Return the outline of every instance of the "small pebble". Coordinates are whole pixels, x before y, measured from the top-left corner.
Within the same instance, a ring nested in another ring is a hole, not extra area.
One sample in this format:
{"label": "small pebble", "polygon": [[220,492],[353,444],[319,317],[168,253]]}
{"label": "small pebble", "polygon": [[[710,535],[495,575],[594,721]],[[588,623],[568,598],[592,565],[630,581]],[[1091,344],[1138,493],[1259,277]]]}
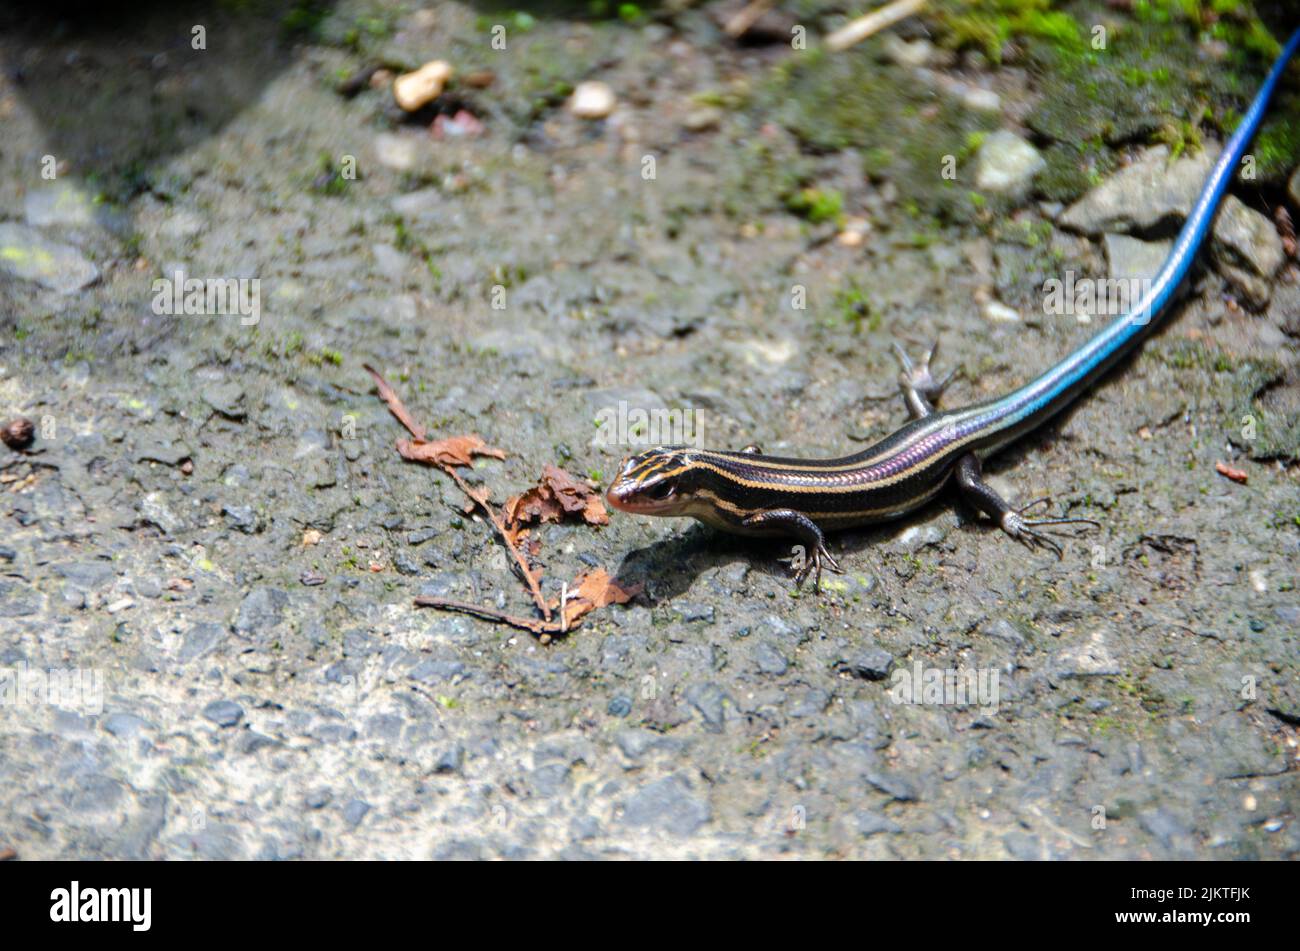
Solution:
{"label": "small pebble", "polygon": [[6,424],[0,431],[0,437],[6,445],[15,450],[24,449],[33,442],[35,429],[33,423],[29,418],[19,417]]}
{"label": "small pebble", "polygon": [[227,700],[220,700],[209,703],[203,710],[203,716],[215,724],[222,727],[232,727],[238,724],[243,717],[244,711],[237,703]]}
{"label": "small pebble", "polygon": [[434,100],[440,95],[453,72],[452,67],[446,61],[436,60],[427,63],[418,70],[398,76],[393,82],[393,96],[398,105],[407,112],[415,112]]}
{"label": "small pebble", "polygon": [[971,86],[963,96],[963,103],[969,110],[987,112],[999,112],[1001,108],[1001,100],[999,95],[993,91]]}
{"label": "small pebble", "polygon": [[723,111],[717,107],[707,106],[690,112],[684,119],[683,126],[690,132],[701,132],[715,129],[720,125],[724,115]]}
{"label": "small pebble", "polygon": [[990,300],[983,306],[983,314],[986,319],[995,322],[1019,322],[1021,318],[1018,311],[1006,305],[994,300]]}
{"label": "small pebble", "polygon": [[616,104],[615,94],[607,84],[597,81],[587,81],[579,84],[575,89],[569,104],[569,109],[575,116],[585,119],[603,119],[612,113]]}

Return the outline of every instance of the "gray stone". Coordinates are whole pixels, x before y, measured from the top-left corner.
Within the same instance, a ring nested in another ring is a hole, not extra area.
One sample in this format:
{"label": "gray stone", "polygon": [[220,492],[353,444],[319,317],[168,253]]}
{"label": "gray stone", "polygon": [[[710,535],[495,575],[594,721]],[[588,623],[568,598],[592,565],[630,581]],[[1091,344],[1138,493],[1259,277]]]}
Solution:
{"label": "gray stone", "polygon": [[[1185,219],[1199,194],[1218,154],[1216,149],[1181,157],[1170,164],[1168,147],[1159,146],[1145,152],[1139,160],[1115,173],[1069,208],[1058,218],[1062,227],[1088,234],[1144,232]],[[1280,238],[1269,220],[1229,194],[1216,217],[1210,251],[1217,269],[1237,288],[1252,306],[1263,307],[1269,299],[1269,280],[1285,260]]]}
{"label": "gray stone", "polygon": [[177,515],[168,503],[167,496],[161,492],[150,492],[140,501],[140,512],[142,520],[157,527],[167,535],[174,535],[186,528],[184,518]]}
{"label": "gray stone", "polygon": [[754,660],[760,672],[776,676],[784,674],[789,669],[789,663],[777,648],[767,643],[760,643],[754,650]]}
{"label": "gray stone", "polygon": [[1124,235],[1107,233],[1103,239],[1109,266],[1109,278],[1128,281],[1150,281],[1162,267],[1172,245],[1172,241],[1143,241]]}
{"label": "gray stone", "polygon": [[95,226],[99,220],[98,209],[88,195],[67,181],[56,181],[29,189],[24,200],[24,212],[27,223],[34,227],[65,227],[82,228]]}
{"label": "gray stone", "polygon": [[465,757],[465,749],[461,744],[457,743],[444,750],[435,763],[434,768],[435,773],[452,773],[459,772]]}
{"label": "gray stone", "polygon": [[680,602],[675,605],[675,609],[679,612],[681,619],[684,623],[693,623],[700,622],[708,624],[714,623],[715,617],[715,606],[691,602]]}
{"label": "gray stone", "polygon": [[411,258],[398,250],[390,244],[382,243],[375,243],[371,248],[375,261],[376,270],[383,276],[391,281],[397,281],[408,275],[411,271]]}
{"label": "gray stone", "polygon": [[260,586],[250,591],[241,604],[234,625],[234,630],[240,635],[251,635],[263,630],[276,627],[283,621],[284,612],[289,602],[288,595],[280,589],[268,586]]}
{"label": "gray stone", "polygon": [[188,445],[182,442],[160,441],[144,442],[136,451],[133,457],[135,461],[152,461],[171,466],[178,465],[187,458],[192,458],[192,451]]}
{"label": "gray stone", "polygon": [[97,773],[93,773],[78,777],[68,790],[64,793],[63,798],[69,809],[75,812],[102,812],[115,808],[123,800],[124,792],[123,785],[111,777]]}
{"label": "gray stone", "polygon": [[1272,293],[1271,280],[1286,258],[1279,234],[1271,221],[1259,212],[1245,205],[1234,196],[1228,195],[1216,219],[1210,251],[1218,271],[1238,290],[1249,305],[1258,309],[1266,306]]}
{"label": "gray stone", "polygon": [[152,728],[151,724],[142,718],[133,714],[125,713],[113,713],[104,718],[102,726],[107,732],[118,737],[130,737],[135,735],[143,729]]}
{"label": "gray stone", "polygon": [[815,687],[804,691],[787,703],[786,708],[787,715],[793,718],[804,718],[818,715],[826,709],[832,699],[829,692]]}
{"label": "gray stone", "polygon": [[459,661],[428,659],[420,663],[409,671],[408,678],[427,684],[435,684],[459,678],[465,671],[465,665]]}
{"label": "gray stone", "polygon": [[244,712],[241,706],[233,701],[226,700],[211,701],[202,711],[204,717],[215,724],[222,727],[232,727],[236,725],[242,720]]}
{"label": "gray stone", "polygon": [[891,819],[878,813],[867,811],[860,811],[854,817],[858,828],[859,834],[865,837],[883,833],[897,834],[902,832],[902,827]]}
{"label": "gray stone", "polygon": [[691,835],[711,820],[711,812],[707,799],[695,795],[686,781],[675,774],[644,785],[629,797],[625,803],[622,820],[627,825],[649,829],[683,837]]}
{"label": "gray stone", "polygon": [[1044,846],[1039,838],[1023,831],[1015,830],[1005,834],[1002,840],[1004,846],[1012,857],[1022,861],[1040,861],[1049,858]]}
{"label": "gray stone", "polygon": [[202,389],[201,396],[204,402],[219,413],[232,419],[242,419],[247,415],[243,405],[245,396],[243,387],[235,382],[224,382],[210,385]]}
{"label": "gray stone", "polygon": [[693,684],[685,691],[685,699],[700,713],[707,731],[715,733],[722,732],[724,726],[726,694],[715,684]]}
{"label": "gray stone", "polygon": [[871,646],[860,651],[849,658],[846,665],[854,676],[868,680],[882,680],[889,676],[894,664],[894,658],[889,652],[878,646]]}
{"label": "gray stone", "polygon": [[221,625],[210,622],[197,622],[188,630],[184,636],[178,658],[183,663],[188,663],[209,653],[219,645],[226,635],[226,629]]}
{"label": "gray stone", "polygon": [[242,755],[251,755],[263,749],[281,745],[279,741],[274,738],[253,730],[245,730],[238,739],[237,748]]}
{"label": "gray stone", "polygon": [[1139,813],[1138,820],[1142,828],[1155,838],[1166,848],[1174,848],[1187,838],[1188,832],[1181,822],[1170,812],[1162,806]]}
{"label": "gray stone", "polygon": [[20,582],[0,578],[0,617],[14,618],[31,616],[41,611],[44,599],[40,593],[29,586]]}
{"label": "gray stone", "polygon": [[1185,218],[1213,163],[1213,155],[1207,152],[1181,157],[1171,164],[1167,146],[1158,146],[1146,151],[1138,160],[1116,172],[1064,211],[1057,222],[1065,228],[1094,236],[1107,232],[1126,233],[1134,231],[1147,232],[1160,225]]}
{"label": "gray stone", "polygon": [[98,280],[100,270],[73,246],[52,241],[29,227],[12,223],[0,223],[0,271],[22,280],[32,281],[61,294],[73,293]]}
{"label": "gray stone", "polygon": [[239,506],[225,505],[222,510],[230,527],[246,534],[255,534],[259,528],[259,520],[257,514],[252,507],[247,505]]}
{"label": "gray stone", "polygon": [[915,801],[918,797],[914,784],[905,778],[896,774],[889,774],[876,771],[869,771],[864,777],[871,786],[899,801]]}
{"label": "gray stone", "polygon": [[348,826],[355,828],[363,820],[365,816],[372,808],[370,804],[360,799],[353,799],[346,804],[343,810],[343,817]]}
{"label": "gray stone", "polygon": [[1019,627],[1005,618],[997,618],[987,625],[983,631],[986,636],[1000,640],[1017,649],[1024,647],[1027,643],[1026,637]]}

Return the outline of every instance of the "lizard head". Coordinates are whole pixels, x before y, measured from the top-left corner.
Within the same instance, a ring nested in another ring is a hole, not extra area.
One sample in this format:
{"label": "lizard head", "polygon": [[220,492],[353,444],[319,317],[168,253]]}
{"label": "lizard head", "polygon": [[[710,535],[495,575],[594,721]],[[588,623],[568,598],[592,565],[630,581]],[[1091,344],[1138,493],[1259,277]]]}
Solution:
{"label": "lizard head", "polygon": [[686,515],[692,504],[697,473],[692,451],[686,446],[669,446],[654,448],[628,457],[623,461],[618,475],[607,491],[606,498],[612,507],[632,514],[665,516]]}

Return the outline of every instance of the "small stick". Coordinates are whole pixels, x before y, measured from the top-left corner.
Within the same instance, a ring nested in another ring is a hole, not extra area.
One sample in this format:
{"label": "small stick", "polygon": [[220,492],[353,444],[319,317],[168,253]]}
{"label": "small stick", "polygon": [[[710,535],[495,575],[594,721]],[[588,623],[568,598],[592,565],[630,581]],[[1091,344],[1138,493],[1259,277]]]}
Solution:
{"label": "small stick", "polygon": [[825,44],[830,50],[838,52],[853,46],[880,31],[920,11],[925,6],[926,0],[893,0],[893,1],[853,21],[826,37]]}
{"label": "small stick", "polygon": [[514,558],[529,588],[534,600],[546,621],[551,621],[551,612],[540,589],[537,578],[528,566],[521,552],[511,541],[503,524],[494,510],[484,499],[474,492],[453,468],[439,466],[453,478],[461,490],[472,500],[479,505],[489,518],[495,530]]}
{"label": "small stick", "polygon": [[724,33],[733,38],[739,38],[749,31],[758,20],[775,5],[776,0],[754,0],[727,21],[724,27]]}
{"label": "small stick", "polygon": [[[569,624],[553,621],[543,621],[511,615],[498,610],[470,603],[432,596],[421,596],[414,599],[414,605],[421,607],[431,607],[439,609],[455,611],[502,623],[531,632],[539,637],[543,643],[548,643],[553,635],[567,633],[570,628]],[[578,626],[575,620],[573,627]]]}
{"label": "small stick", "polygon": [[[494,528],[516,561],[535,601],[547,622],[551,621],[551,612],[540,589],[537,579],[525,561],[522,554],[511,541],[504,526],[493,509],[482,496],[473,492],[454,467],[431,460],[426,460],[451,476],[463,493],[481,508],[488,516]],[[380,397],[387,405],[394,417],[418,440],[425,440],[425,431],[413,418],[396,392],[378,372],[367,364],[362,367],[372,376],[378,389]]]}

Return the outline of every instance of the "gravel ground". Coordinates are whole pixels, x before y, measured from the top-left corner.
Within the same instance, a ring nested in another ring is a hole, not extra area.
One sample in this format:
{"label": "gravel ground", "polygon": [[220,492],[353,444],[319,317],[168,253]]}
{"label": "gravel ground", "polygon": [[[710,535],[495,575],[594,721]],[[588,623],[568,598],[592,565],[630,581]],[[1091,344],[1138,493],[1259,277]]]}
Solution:
{"label": "gravel ground", "polygon": [[[379,368],[435,437],[474,432],[508,453],[466,471],[499,501],[532,485],[547,462],[606,485],[629,448],[592,426],[611,407],[690,409],[708,445],[804,455],[843,453],[904,421],[889,343],[943,341],[938,365],[964,371],[945,398],[952,406],[1014,387],[1095,331],[1097,320],[1043,314],[1042,282],[1071,268],[1096,277],[1161,248],[1182,195],[1168,152],[1148,158],[1160,188],[1142,187],[1117,219],[1083,196],[1030,185],[1056,147],[1038,128],[1046,79],[1027,64],[930,47],[918,23],[837,56],[886,88],[913,89],[941,105],[895,111],[897,142],[959,136],[959,195],[989,193],[963,215],[908,196],[942,191],[939,166],[877,169],[870,147],[813,145],[798,124],[834,110],[770,88],[784,80],[789,44],[733,44],[716,27],[728,11],[686,4],[619,20],[525,15],[455,3],[276,6],[270,29],[167,5],[62,32],[51,18],[0,32],[0,414],[36,422],[30,450],[0,450],[0,777],[0,845],[25,858],[1295,858],[1300,671],[1296,433],[1300,431],[1300,290],[1268,212],[1288,202],[1283,182],[1238,190],[1244,205],[1187,299],[1138,353],[1066,415],[1000,456],[991,473],[1004,494],[1103,522],[1055,557],[1021,548],[947,496],[900,524],[835,536],[832,549],[845,569],[819,596],[792,593],[782,545],[727,539],[693,523],[614,516],[603,529],[565,522],[536,530],[546,593],[596,565],[646,590],[550,644],[482,620],[414,608],[417,594],[459,598],[528,615],[531,606],[490,531],[447,477],[397,457],[402,435],[361,364]],[[160,315],[155,279],[187,276],[259,280],[258,313]],[[369,67],[407,68],[447,58],[461,79],[431,111],[406,119],[365,72],[343,95],[339,81]],[[574,84],[606,82],[618,100],[603,120],[577,118],[565,103]],[[1110,146],[1091,183],[1124,181],[1113,169],[1162,146],[1141,135]],[[946,671],[971,671],[982,689],[974,698],[923,689]],[[190,24],[208,23],[209,58],[191,58]],[[807,3],[813,36],[836,16]],[[276,25],[322,12],[292,37]],[[1253,60],[1237,108],[1266,68]],[[1244,485],[1215,472],[1219,461],[1245,472]],[[499,19],[512,46],[487,45]]]}

